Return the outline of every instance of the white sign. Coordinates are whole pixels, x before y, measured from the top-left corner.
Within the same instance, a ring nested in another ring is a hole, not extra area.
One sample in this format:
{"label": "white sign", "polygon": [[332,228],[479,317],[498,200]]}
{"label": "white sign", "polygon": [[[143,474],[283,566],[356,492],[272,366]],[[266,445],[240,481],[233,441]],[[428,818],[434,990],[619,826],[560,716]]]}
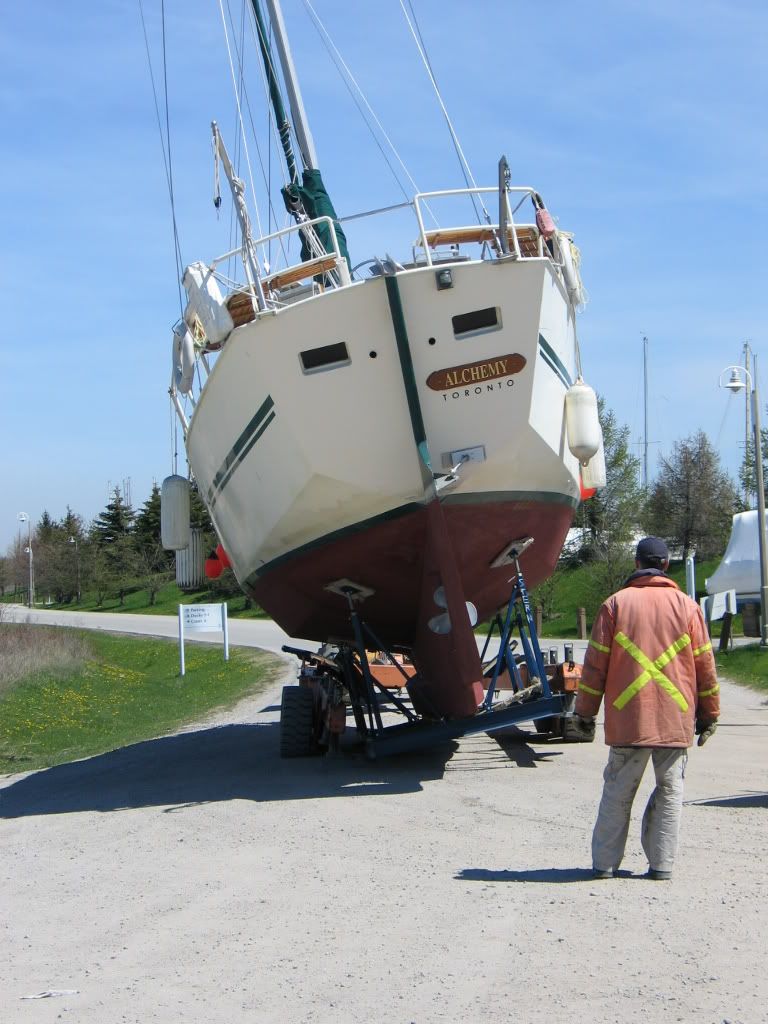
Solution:
{"label": "white sign", "polygon": [[180,675],[185,676],[185,667],[184,644],[185,632],[219,632],[223,634],[224,657],[225,661],[229,660],[227,607],[226,603],[216,604],[178,605],[179,625]]}
{"label": "white sign", "polygon": [[223,604],[200,604],[198,605],[180,605],[183,617],[183,624],[185,632],[223,631],[222,610],[227,606]]}

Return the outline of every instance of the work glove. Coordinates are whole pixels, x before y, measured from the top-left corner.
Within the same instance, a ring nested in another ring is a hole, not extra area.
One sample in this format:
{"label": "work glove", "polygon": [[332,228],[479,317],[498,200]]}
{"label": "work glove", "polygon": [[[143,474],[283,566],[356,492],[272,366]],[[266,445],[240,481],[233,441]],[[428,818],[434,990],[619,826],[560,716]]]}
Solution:
{"label": "work glove", "polygon": [[697,745],[700,747],[704,745],[711,736],[713,736],[717,728],[717,720],[697,720],[695,728],[695,732],[699,737]]}
{"label": "work glove", "polygon": [[572,719],[571,727],[573,732],[582,739],[591,741],[594,739],[596,727],[594,717],[590,718],[574,715]]}

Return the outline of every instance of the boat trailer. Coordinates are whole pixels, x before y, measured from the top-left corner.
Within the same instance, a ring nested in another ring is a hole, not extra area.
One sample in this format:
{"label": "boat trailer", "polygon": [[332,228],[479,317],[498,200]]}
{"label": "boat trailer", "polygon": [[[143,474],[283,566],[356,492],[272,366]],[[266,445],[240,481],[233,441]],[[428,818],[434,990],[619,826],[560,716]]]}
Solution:
{"label": "boat trailer", "polygon": [[[566,646],[564,663],[556,664],[556,651],[550,652],[550,665],[545,664],[520,565],[516,558],[512,590],[503,616],[500,611],[493,620],[481,655],[486,683],[485,696],[474,716],[452,719],[416,712],[404,692],[417,677],[414,667],[402,660],[402,652],[388,651],[358,613],[351,591],[347,596],[354,641],[325,644],[317,653],[284,645],[282,650],[301,659],[298,684],[282,688],[280,749],[282,757],[297,757],[321,754],[338,747],[351,708],[357,732],[369,758],[428,748],[473,733],[494,733],[533,720],[538,732],[558,735],[567,740],[583,740],[571,726],[573,705],[580,672]],[[487,662],[485,657],[496,629],[499,636],[498,652]],[[383,714],[398,713],[404,721],[394,724],[384,724]]]}

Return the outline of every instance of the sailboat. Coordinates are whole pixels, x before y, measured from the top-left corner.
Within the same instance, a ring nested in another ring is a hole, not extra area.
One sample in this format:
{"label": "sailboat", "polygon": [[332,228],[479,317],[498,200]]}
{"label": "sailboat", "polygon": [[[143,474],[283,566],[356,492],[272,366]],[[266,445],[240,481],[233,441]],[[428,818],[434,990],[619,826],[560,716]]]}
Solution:
{"label": "sailboat", "polygon": [[[468,720],[477,714],[487,688],[473,627],[505,605],[516,571],[533,587],[551,575],[585,487],[601,484],[601,438],[594,393],[582,380],[575,315],[584,298],[573,237],[558,228],[535,188],[513,185],[503,156],[493,185],[418,192],[409,204],[414,224],[399,258],[372,252],[365,273],[353,272],[344,231],[321,177],[278,1],[266,0],[270,29],[258,0],[252,2],[275,121],[282,141],[289,181],[282,196],[293,223],[280,231],[254,239],[245,196],[216,123],[212,127],[215,158],[228,179],[240,230],[239,248],[207,263],[191,263],[182,277],[189,303],[174,331],[171,394],[183,430],[190,470],[220,539],[220,550],[245,592],[290,634],[362,656],[361,622],[379,649],[406,654],[412,663],[406,691],[416,717],[436,721]],[[308,661],[302,683],[314,688],[315,734],[343,699],[329,691],[349,677],[321,659]],[[435,208],[458,197],[482,202],[485,214],[472,223],[431,223]],[[187,542],[177,513],[172,480],[164,491],[165,544],[179,548]],[[289,238],[300,245],[302,258],[266,269],[258,253]],[[244,277],[235,282],[221,270],[233,255],[239,257]],[[289,694],[290,729],[299,720]],[[318,694],[317,676],[331,680]]]}

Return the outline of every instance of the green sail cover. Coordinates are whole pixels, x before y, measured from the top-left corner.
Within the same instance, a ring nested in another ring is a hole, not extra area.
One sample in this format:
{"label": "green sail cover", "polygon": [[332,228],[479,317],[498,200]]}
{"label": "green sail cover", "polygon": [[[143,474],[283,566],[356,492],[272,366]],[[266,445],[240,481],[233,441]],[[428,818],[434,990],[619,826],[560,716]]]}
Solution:
{"label": "green sail cover", "polygon": [[[284,187],[282,191],[288,212],[294,212],[300,202],[309,219],[325,216],[333,218],[340,253],[351,268],[345,235],[337,219],[337,215],[323,183],[320,170],[310,169],[302,171],[302,186],[294,182]],[[315,225],[315,230],[327,253],[333,252],[333,247],[330,229],[326,224]],[[306,243],[302,241],[301,257],[304,262],[314,257]]]}

